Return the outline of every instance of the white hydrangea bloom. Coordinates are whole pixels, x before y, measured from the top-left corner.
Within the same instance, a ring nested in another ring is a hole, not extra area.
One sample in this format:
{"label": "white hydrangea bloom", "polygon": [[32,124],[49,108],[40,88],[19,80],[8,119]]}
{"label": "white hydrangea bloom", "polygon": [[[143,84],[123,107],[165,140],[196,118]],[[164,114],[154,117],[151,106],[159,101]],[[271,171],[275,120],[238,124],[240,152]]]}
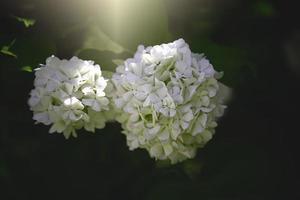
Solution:
{"label": "white hydrangea bloom", "polygon": [[216,119],[222,115],[225,107],[223,104],[228,88],[217,81],[217,77],[221,75],[215,71],[213,67],[203,54],[196,54],[192,53],[188,45],[182,38],[171,43],[147,47],[139,46],[133,58],[127,59],[123,65],[117,67],[116,72],[111,78],[116,90],[113,98],[116,106],[121,112],[117,119],[122,124],[130,150],[138,148],[144,148],[148,150],[151,157],[161,160],[169,159],[173,164],[195,156],[197,148],[202,147],[211,139],[215,128],[217,126]]}
{"label": "white hydrangea bloom", "polygon": [[35,88],[30,93],[30,97],[28,102],[33,113],[33,118],[38,123],[42,123],[46,125],[52,125],[49,132],[51,133],[55,132],[62,133],[68,139],[71,135],[75,137],[77,136],[75,129],[79,129],[84,128],[88,131],[94,132],[96,128],[103,128],[107,119],[107,112],[109,109],[109,100],[106,96],[105,91],[107,84],[107,80],[103,78],[100,67],[99,65],[94,65],[93,61],[85,61],[73,56],[70,60],[61,60],[54,56],[52,56],[46,59],[46,64],[36,70],[34,84]]}

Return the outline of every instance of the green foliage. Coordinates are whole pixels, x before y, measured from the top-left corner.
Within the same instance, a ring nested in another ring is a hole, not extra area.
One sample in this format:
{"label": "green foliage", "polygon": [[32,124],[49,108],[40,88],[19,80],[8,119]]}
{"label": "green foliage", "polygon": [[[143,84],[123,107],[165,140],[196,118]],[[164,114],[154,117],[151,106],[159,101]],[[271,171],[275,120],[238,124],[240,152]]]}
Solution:
{"label": "green foliage", "polygon": [[155,162],[157,168],[166,168],[172,166],[171,162],[168,160],[157,160],[156,163]]}
{"label": "green foliage", "polygon": [[196,179],[199,174],[200,174],[202,169],[202,165],[204,165],[198,160],[194,159],[192,160],[188,160],[183,163],[183,167],[184,171],[188,176],[191,179]]}
{"label": "green foliage", "polygon": [[11,51],[11,47],[13,46],[16,40],[15,38],[9,45],[2,46],[2,47],[0,51],[2,54],[14,57],[15,58],[17,58],[17,55]]}
{"label": "green foliage", "polygon": [[114,41],[105,33],[101,29],[101,28],[94,23],[90,23],[86,28],[85,38],[82,43],[82,47],[75,54],[82,59],[95,61],[95,63],[100,64],[102,70],[110,71],[114,71],[114,68],[116,65],[114,61],[117,60],[123,60],[132,55],[131,53],[121,45]]}
{"label": "green foliage", "polygon": [[81,49],[93,49],[101,51],[107,51],[115,53],[121,53],[129,50],[127,50],[121,45],[115,41],[113,41],[109,35],[104,32],[98,24],[91,22],[84,28],[86,29],[85,36]]}
{"label": "green foliage", "polygon": [[25,18],[20,17],[16,16],[13,16],[16,20],[22,23],[23,23],[23,25],[27,28],[31,27],[32,26],[36,23],[36,20],[35,19]]}
{"label": "green foliage", "polygon": [[256,12],[257,13],[262,16],[269,17],[273,16],[275,14],[275,10],[273,6],[270,2],[264,1],[261,1],[257,2],[254,6],[254,8]]}
{"label": "green foliage", "polygon": [[14,47],[16,52],[18,56],[18,58],[15,63],[19,66],[21,71],[30,72],[32,72],[34,68],[38,67],[40,63],[41,64],[45,63],[46,58],[54,54],[55,54],[56,50],[55,43],[50,39],[52,38],[46,38],[43,36],[33,35],[27,36],[29,35],[25,35],[19,37],[17,42]]}
{"label": "green foliage", "polygon": [[246,51],[241,48],[237,46],[230,46],[222,45],[205,38],[201,39],[198,39],[190,43],[193,52],[204,53],[209,60],[217,71],[224,71],[224,77],[222,78],[222,82],[232,87],[239,84],[239,78],[241,70],[250,62],[247,60]]}
{"label": "green foliage", "polygon": [[34,69],[30,66],[24,66],[20,69],[23,71],[28,72],[32,72],[33,70]]}

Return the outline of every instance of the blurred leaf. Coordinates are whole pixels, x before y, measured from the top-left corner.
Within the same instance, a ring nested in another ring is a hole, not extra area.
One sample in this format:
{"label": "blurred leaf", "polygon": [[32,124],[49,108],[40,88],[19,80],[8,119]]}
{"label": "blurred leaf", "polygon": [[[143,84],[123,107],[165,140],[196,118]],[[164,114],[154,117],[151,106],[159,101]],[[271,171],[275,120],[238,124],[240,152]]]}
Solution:
{"label": "blurred leaf", "polygon": [[202,163],[201,163],[197,160],[195,159],[191,159],[193,160],[188,160],[183,163],[183,168],[186,174],[192,179],[196,179],[196,178],[201,172],[202,167]]}
{"label": "blurred leaf", "polygon": [[102,76],[107,79],[111,79],[114,73],[110,71],[102,70]]}
{"label": "blurred leaf", "polygon": [[112,71],[110,72],[114,71],[117,66],[117,64],[112,61],[117,60],[123,60],[131,56],[131,54],[125,52],[121,53],[118,54],[112,51],[108,51],[93,49],[85,49],[79,52],[78,52],[77,56],[82,59],[87,60],[91,60],[95,61],[95,63],[99,64],[101,68],[101,70]]}
{"label": "blurred leaf", "polygon": [[11,56],[15,58],[17,58],[17,55],[10,50],[10,49],[14,44],[16,40],[15,38],[10,44],[6,46],[2,46],[1,50],[0,51],[1,53],[6,55]]}
{"label": "blurred leaf", "polygon": [[117,66],[122,65],[124,62],[124,60],[120,59],[113,59],[112,62]]}
{"label": "blurred leaf", "polygon": [[165,168],[173,166],[172,165],[170,161],[168,160],[157,160],[155,163],[157,168]]}
{"label": "blurred leaf", "polygon": [[99,9],[95,17],[92,25],[87,32],[85,41],[84,42],[84,46],[88,48],[94,48],[102,50],[113,50],[107,48],[107,41],[109,41],[110,47],[115,47],[113,52],[119,53],[123,50],[131,52],[135,52],[139,44],[152,45],[159,44],[166,41],[170,38],[170,34],[168,30],[168,18],[164,2],[160,0],[154,0],[150,1],[146,0],[129,0],[125,1],[121,0],[110,1],[106,0],[101,2],[101,5],[96,5]]}
{"label": "blurred leaf", "polygon": [[[18,43],[14,47],[16,52],[18,56],[18,59],[16,65],[20,66],[24,66],[26,71],[28,71],[30,65],[31,69],[32,69],[36,67],[40,64],[45,62],[46,58],[54,54],[55,54],[56,50],[55,43],[50,39],[45,36],[29,35],[31,36],[25,35],[24,36],[20,36],[18,39]],[[22,67],[21,70],[24,70]]]}
{"label": "blurred leaf", "polygon": [[30,66],[24,66],[20,69],[23,71],[28,72],[32,72],[33,70],[34,69]]}
{"label": "blurred leaf", "polygon": [[[221,45],[212,41],[207,39],[201,40],[195,40],[195,42],[189,42],[193,52],[204,53],[205,55],[212,64],[217,71],[223,71],[225,75],[221,78],[221,82],[222,82],[231,87],[239,84],[240,78],[240,74],[242,69],[249,64],[246,54],[246,50],[239,47],[233,46],[229,46]],[[248,74],[248,76],[250,75],[252,74]]]}
{"label": "blurred leaf", "polygon": [[121,53],[125,51],[126,51],[124,47],[112,40],[107,34],[102,31],[100,27],[93,23],[92,23],[87,27],[86,32],[86,37],[84,41],[83,42],[81,50],[79,50],[79,51],[87,49],[94,49],[102,51],[108,51],[116,53]]}
{"label": "blurred leaf", "polygon": [[36,22],[36,20],[35,19],[25,18],[20,17],[16,16],[13,16],[16,20],[22,23],[23,23],[23,24],[26,28],[30,28],[29,27],[34,25]]}
{"label": "blurred leaf", "polygon": [[5,45],[3,48],[2,46],[1,53],[3,54],[14,57],[15,58],[17,58],[17,55],[7,49]]}
{"label": "blurred leaf", "polygon": [[99,26],[93,21],[90,21],[89,23],[81,27],[77,27],[77,30],[72,31],[78,31],[83,28],[85,32],[84,37],[81,47],[75,54],[82,59],[95,61],[95,63],[99,64],[102,70],[110,71],[114,71],[115,67],[119,65],[112,61],[120,61],[125,59],[133,55],[130,51],[111,39],[107,34],[103,32]]}
{"label": "blurred leaf", "polygon": [[268,2],[264,1],[260,1],[258,2],[254,5],[254,7],[255,11],[259,14],[263,16],[268,17],[273,16],[275,14],[275,10],[272,4]]}

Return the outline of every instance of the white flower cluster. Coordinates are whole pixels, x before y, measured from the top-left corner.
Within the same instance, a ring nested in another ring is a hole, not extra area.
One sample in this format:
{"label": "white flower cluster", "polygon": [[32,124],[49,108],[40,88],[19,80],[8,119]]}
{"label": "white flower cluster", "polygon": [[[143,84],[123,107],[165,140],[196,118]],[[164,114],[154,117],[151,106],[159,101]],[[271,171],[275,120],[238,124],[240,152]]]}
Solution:
{"label": "white flower cluster", "polygon": [[42,123],[46,125],[52,124],[49,132],[51,133],[55,132],[62,133],[68,139],[71,135],[77,137],[76,129],[84,128],[88,131],[94,132],[95,128],[103,128],[107,119],[107,113],[104,111],[109,110],[109,101],[104,91],[107,85],[107,80],[104,79],[99,65],[94,65],[93,61],[85,61],[73,56],[70,60],[61,60],[53,56],[46,59],[46,64],[39,68],[35,73],[36,77],[34,83],[35,88],[30,93],[29,105],[34,114],[33,118],[38,123]]}
{"label": "white flower cluster", "polygon": [[195,156],[197,148],[202,147],[211,139],[215,128],[217,126],[216,119],[222,115],[225,107],[223,103],[227,88],[216,80],[221,75],[214,70],[212,66],[203,54],[196,54],[192,53],[188,45],[182,38],[171,43],[149,47],[139,46],[133,58],[127,59],[123,65],[117,67],[116,72],[112,77],[112,81],[116,90],[113,98],[116,106],[120,113],[117,119],[122,125],[127,139],[127,143],[130,149],[143,148],[148,150],[151,157],[161,160],[169,159],[173,164]]}

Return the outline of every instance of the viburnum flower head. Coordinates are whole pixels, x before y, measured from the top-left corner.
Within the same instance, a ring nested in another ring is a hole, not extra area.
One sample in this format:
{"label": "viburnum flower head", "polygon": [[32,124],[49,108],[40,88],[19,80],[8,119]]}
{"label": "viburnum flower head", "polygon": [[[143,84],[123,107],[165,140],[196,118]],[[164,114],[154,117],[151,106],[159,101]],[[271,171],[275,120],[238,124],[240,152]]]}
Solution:
{"label": "viburnum flower head", "polygon": [[99,65],[94,65],[93,61],[85,61],[73,56],[70,60],[61,60],[54,56],[47,58],[46,63],[36,70],[34,84],[35,88],[30,93],[30,98],[28,102],[33,113],[33,118],[38,123],[42,123],[46,125],[52,125],[49,132],[51,133],[55,132],[62,133],[68,139],[71,135],[77,137],[76,130],[83,128],[89,131],[94,132],[96,128],[103,128],[107,119],[107,114],[106,112],[109,108],[109,100],[106,96],[105,89],[107,85],[107,81],[102,75],[101,70]]}
{"label": "viburnum flower head", "polygon": [[169,159],[172,164],[195,156],[198,147],[203,147],[212,137],[215,131],[217,124],[216,119],[223,115],[224,108],[227,107],[223,103],[228,94],[229,89],[216,80],[222,75],[215,71],[213,67],[203,54],[198,54],[192,53],[188,45],[182,38],[171,43],[147,47],[139,46],[133,58],[127,59],[123,65],[117,67],[116,72],[111,78],[116,90],[113,98],[116,106],[121,112],[117,119],[122,125],[130,151],[140,147],[148,150],[150,156],[160,160],[164,160]]}

